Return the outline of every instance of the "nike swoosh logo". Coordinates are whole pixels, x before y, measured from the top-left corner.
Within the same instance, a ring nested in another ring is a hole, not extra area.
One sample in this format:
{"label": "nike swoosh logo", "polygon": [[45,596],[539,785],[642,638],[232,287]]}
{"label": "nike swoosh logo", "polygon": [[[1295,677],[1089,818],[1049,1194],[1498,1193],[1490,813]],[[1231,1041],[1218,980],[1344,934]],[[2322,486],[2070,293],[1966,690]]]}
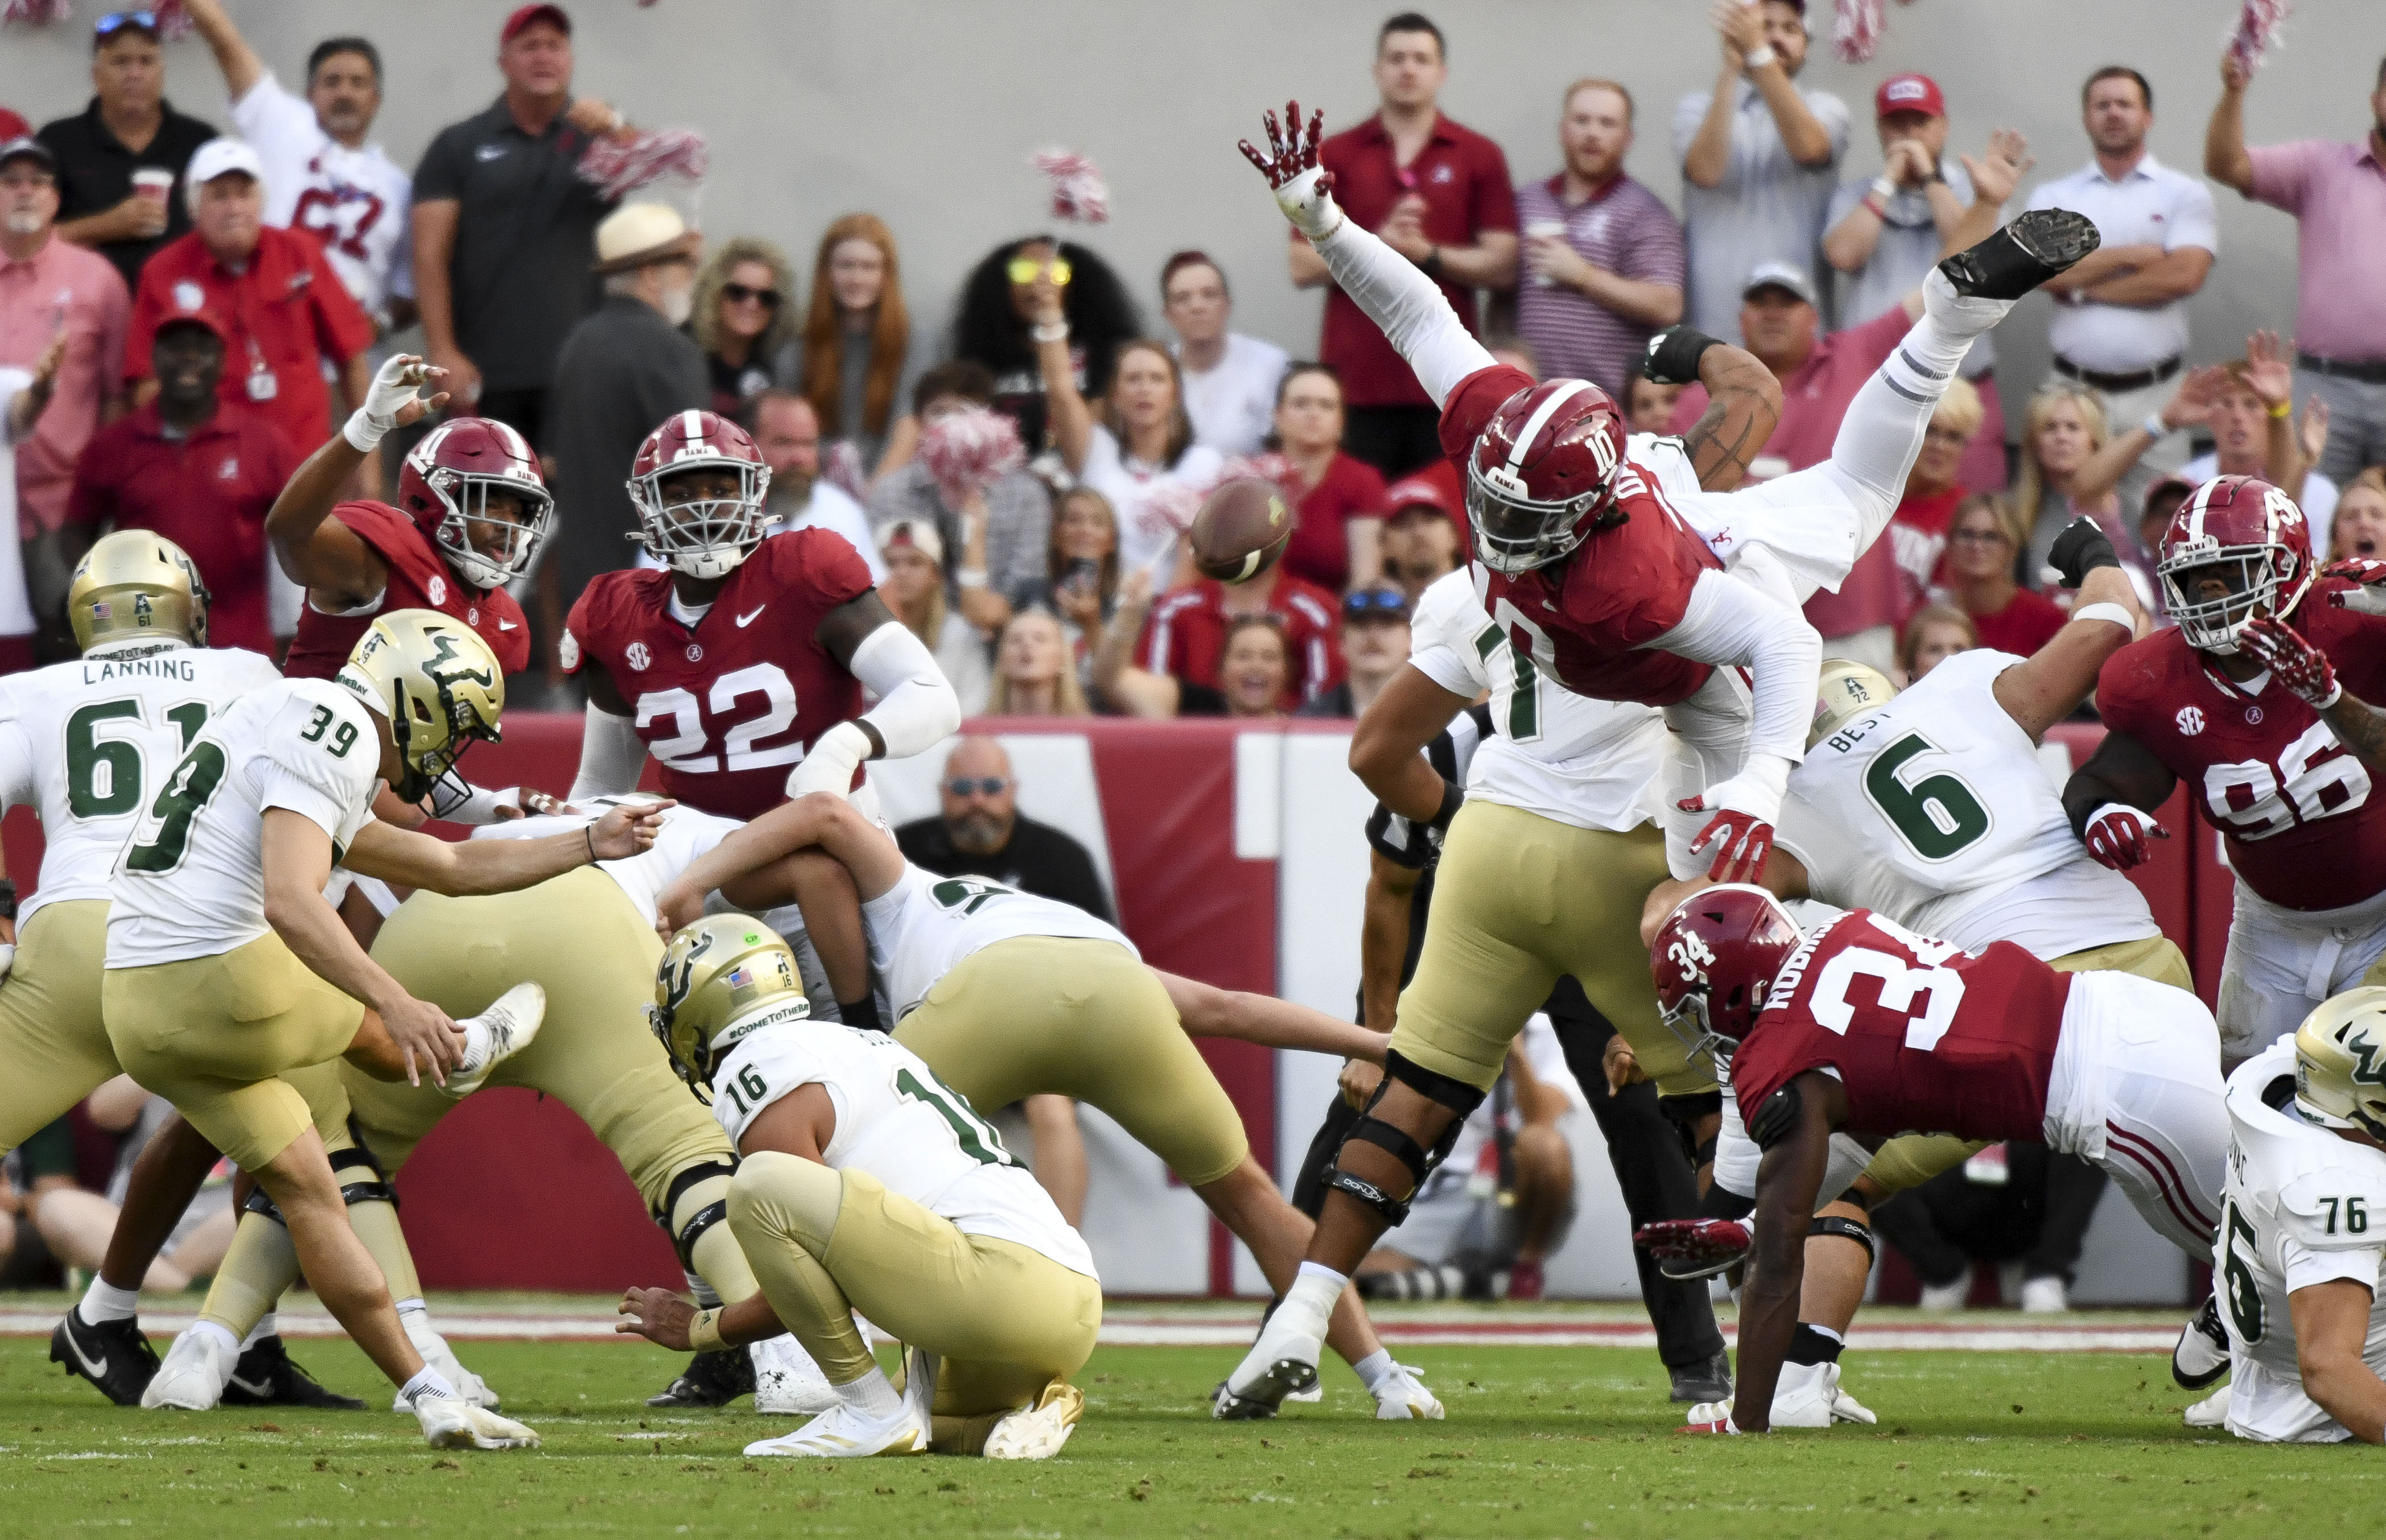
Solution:
{"label": "nike swoosh logo", "polygon": [[501,157],[508,152],[505,146],[495,144],[484,144],[478,147],[476,154],[478,159],[484,162]]}
{"label": "nike swoosh logo", "polygon": [[75,1336],[72,1325],[69,1324],[65,1335],[69,1348],[88,1376],[96,1382],[104,1377],[107,1371],[107,1366],[103,1360],[94,1360],[84,1352]]}
{"label": "nike swoosh logo", "polygon": [[236,1374],[229,1376],[229,1383],[233,1386],[251,1396],[263,1396],[270,1395],[272,1387],[270,1381],[252,1382],[243,1379]]}
{"label": "nike swoosh logo", "polygon": [[766,604],[752,611],[735,618],[735,623],[741,629],[745,628],[767,607]]}
{"label": "nike swoosh logo", "polygon": [[498,629],[502,632],[508,632],[518,629],[517,623],[499,620]]}

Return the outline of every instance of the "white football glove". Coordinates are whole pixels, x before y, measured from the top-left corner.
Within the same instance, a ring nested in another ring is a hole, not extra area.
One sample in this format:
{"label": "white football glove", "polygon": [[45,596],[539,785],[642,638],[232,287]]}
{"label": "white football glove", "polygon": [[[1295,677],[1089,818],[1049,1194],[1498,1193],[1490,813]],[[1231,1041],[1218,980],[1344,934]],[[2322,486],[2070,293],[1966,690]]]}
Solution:
{"label": "white football glove", "polygon": [[867,732],[852,721],[839,723],[823,735],[794,769],[787,779],[785,791],[791,801],[815,792],[828,792],[842,796],[849,795],[854,771],[871,756],[873,745]]}
{"label": "white football glove", "polygon": [[370,453],[386,434],[396,427],[398,411],[418,397],[419,388],[429,380],[428,367],[420,356],[396,355],[384,362],[377,371],[368,390],[365,401],[351,416],[342,432],[350,444],[361,453]]}

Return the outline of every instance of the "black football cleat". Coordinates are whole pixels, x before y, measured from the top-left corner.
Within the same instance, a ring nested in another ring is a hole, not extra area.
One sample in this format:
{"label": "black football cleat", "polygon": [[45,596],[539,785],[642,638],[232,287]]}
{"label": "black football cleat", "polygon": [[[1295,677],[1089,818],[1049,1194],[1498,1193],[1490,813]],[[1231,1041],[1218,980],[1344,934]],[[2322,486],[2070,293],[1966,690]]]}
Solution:
{"label": "black football cleat", "polygon": [[87,1379],[117,1406],[137,1406],[161,1362],[135,1319],[93,1323],[82,1317],[78,1303],[53,1331],[49,1359],[64,1366],[68,1373]]}
{"label": "black football cleat", "polygon": [[2206,1388],[2229,1371],[2231,1361],[2229,1340],[2219,1318],[2216,1295],[2209,1295],[2182,1331],[2174,1350],[2172,1368],[2173,1380],[2184,1389]]}
{"label": "black football cleat", "polygon": [[242,1353],[224,1388],[220,1404],[231,1406],[283,1406],[324,1410],[360,1411],[366,1409],[362,1400],[332,1393],[288,1357],[283,1339],[276,1335],[263,1338]]}
{"label": "black football cleat", "polygon": [[2098,248],[2102,238],[2091,219],[2070,210],[2043,208],[2025,212],[1980,243],[1940,262],[1938,269],[1961,297],[2014,301],[2071,268]]}
{"label": "black football cleat", "polygon": [[1721,1351],[1710,1360],[1679,1367],[1668,1367],[1671,1382],[1670,1401],[1680,1404],[1726,1401],[1732,1394],[1729,1353]]}
{"label": "black football cleat", "polygon": [[718,1408],[754,1392],[756,1383],[751,1357],[743,1346],[721,1351],[699,1352],[664,1392],[647,1399],[646,1404],[654,1408]]}

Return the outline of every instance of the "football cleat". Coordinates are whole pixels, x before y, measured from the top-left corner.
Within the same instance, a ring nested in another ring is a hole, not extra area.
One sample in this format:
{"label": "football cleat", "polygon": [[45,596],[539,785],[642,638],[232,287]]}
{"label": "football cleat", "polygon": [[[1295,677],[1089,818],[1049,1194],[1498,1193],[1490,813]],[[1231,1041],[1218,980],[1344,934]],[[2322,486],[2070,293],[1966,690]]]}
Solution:
{"label": "football cleat", "polygon": [[495,1069],[508,1058],[528,1046],[541,1026],[546,1003],[544,986],[534,982],[526,982],[509,988],[481,1014],[458,1024],[469,1030],[477,1023],[488,1033],[485,1051],[473,1062],[460,1064],[448,1078],[446,1090],[458,1098],[471,1094],[484,1084]]}
{"label": "football cleat", "polygon": [[2070,1308],[2066,1283],[2060,1275],[2045,1275],[2025,1279],[2020,1288],[2020,1308],[2025,1314],[2053,1314],[2067,1313]]}
{"label": "football cleat", "polygon": [[[476,1374],[463,1367],[446,1340],[432,1327],[426,1311],[409,1310],[399,1315],[408,1338],[427,1366],[435,1370],[447,1380],[458,1397],[472,1407],[494,1411],[501,1405],[498,1396]],[[394,1398],[392,1411],[403,1413],[415,1411],[401,1393]]]}
{"label": "football cleat", "polygon": [[1085,1401],[1082,1392],[1071,1383],[1055,1380],[1045,1387],[1035,1405],[1003,1417],[989,1433],[982,1454],[987,1459],[1042,1459],[1050,1458],[1064,1446],[1084,1411]]}
{"label": "football cleat", "polygon": [[2209,1295],[2183,1328],[2174,1349],[2171,1370],[2175,1382],[2184,1389],[2204,1389],[2229,1372],[2231,1361],[2230,1343],[2217,1312],[2216,1295]]}
{"label": "football cleat", "polygon": [[238,1356],[235,1349],[226,1346],[219,1331],[204,1331],[195,1325],[175,1338],[163,1363],[142,1395],[140,1405],[148,1409],[170,1409],[201,1411],[212,1409],[220,1405]]}
{"label": "football cleat", "polygon": [[[1877,1423],[1877,1416],[1840,1388],[1840,1366],[1835,1363],[1802,1365],[1783,1364],[1777,1384],[1770,1421],[1772,1428],[1826,1429],[1836,1422]],[[1728,1398],[1691,1406],[1685,1421],[1693,1426],[1721,1422],[1732,1417],[1733,1401]]]}
{"label": "football cleat", "polygon": [[416,1414],[430,1446],[444,1449],[470,1448],[490,1450],[540,1446],[540,1435],[522,1424],[453,1396],[426,1394],[416,1396],[408,1409]]}
{"label": "football cleat", "polygon": [[[2038,208],[2024,213],[1979,243],[1941,261],[1936,269],[1960,298],[2012,302],[2078,263],[2100,246],[2102,237],[2093,222],[2082,214],[2057,208]],[[1926,299],[1931,286],[1925,283]]]}
{"label": "football cleat", "polygon": [[919,1455],[927,1453],[931,1436],[927,1421],[908,1396],[896,1413],[885,1420],[873,1420],[843,1402],[788,1434],[747,1445],[744,1453],[748,1457],[851,1458]]}
{"label": "football cleat", "polygon": [[1740,1262],[1753,1242],[1751,1229],[1745,1221],[1715,1219],[1689,1219],[1656,1221],[1635,1231],[1633,1240],[1657,1260],[1661,1273],[1671,1280],[1698,1280],[1719,1274]]}
{"label": "football cleat", "polygon": [[1731,1395],[1730,1358],[1728,1352],[1719,1352],[1711,1359],[1690,1365],[1669,1369],[1671,1383],[1670,1401],[1679,1404],[1693,1404],[1711,1401],[1727,1401]]}
{"label": "football cleat", "polygon": [[78,1303],[53,1331],[49,1359],[62,1365],[68,1373],[87,1379],[114,1403],[122,1407],[140,1404],[144,1392],[160,1368],[158,1357],[135,1319],[93,1323],[82,1317]]}
{"label": "football cleat", "polygon": [[2183,1409],[2182,1419],[2187,1426],[2198,1428],[2220,1428],[2227,1424],[2232,1398],[2232,1386],[2223,1385],[2212,1395]]}
{"label": "football cleat", "polygon": [[747,1376],[754,1394],[754,1410],[766,1415],[816,1415],[830,1409],[838,1400],[836,1393],[814,1360],[790,1334],[783,1334],[756,1343],[745,1351],[748,1361]]}
{"label": "football cleat", "polygon": [[1439,1421],[1445,1418],[1445,1408],[1421,1380],[1421,1371],[1414,1367],[1394,1364],[1391,1371],[1373,1388],[1375,1421]]}
{"label": "football cleat", "polygon": [[257,1341],[241,1354],[222,1391],[222,1404],[237,1406],[289,1406],[325,1410],[362,1411],[365,1402],[329,1391],[289,1358],[283,1339],[274,1334]]}
{"label": "football cleat", "polygon": [[1212,1409],[1213,1418],[1224,1421],[1260,1420],[1272,1416],[1288,1396],[1313,1388],[1318,1382],[1317,1364],[1323,1345],[1319,1337],[1300,1331],[1288,1318],[1296,1312],[1280,1308],[1266,1322],[1257,1342],[1218,1392]]}
{"label": "football cleat", "polygon": [[758,1366],[751,1351],[732,1350],[698,1352],[665,1391],[647,1399],[647,1406],[658,1408],[713,1408],[726,1405],[746,1394],[759,1394]]}

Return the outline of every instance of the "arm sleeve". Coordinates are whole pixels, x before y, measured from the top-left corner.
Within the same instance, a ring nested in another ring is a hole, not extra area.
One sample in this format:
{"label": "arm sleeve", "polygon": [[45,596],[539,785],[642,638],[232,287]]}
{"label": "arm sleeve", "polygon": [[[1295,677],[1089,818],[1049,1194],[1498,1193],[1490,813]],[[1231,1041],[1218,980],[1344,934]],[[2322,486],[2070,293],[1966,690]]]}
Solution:
{"label": "arm sleeve", "polygon": [[586,709],[582,758],[568,798],[574,802],[596,796],[622,794],[634,790],[645,763],[646,746],[637,734],[632,717],[610,713],[591,703]]}
{"label": "arm sleeve", "polygon": [[1753,703],[1748,749],[1750,756],[1770,755],[1793,764],[1802,759],[1818,680],[1821,639],[1803,617],[1752,586],[1714,570],[1701,573],[1681,620],[1648,644],[1652,648],[1709,664],[1750,669]]}
{"label": "arm sleeve", "polygon": [[1497,362],[1462,322],[1437,283],[1405,257],[1346,216],[1338,229],[1314,245],[1337,283],[1374,321],[1409,365],[1438,407],[1464,377]]}
{"label": "arm sleeve", "polygon": [[872,632],[856,647],[849,667],[855,679],[880,698],[860,720],[875,728],[884,744],[885,759],[904,758],[920,753],[957,731],[962,720],[957,695],[927,647],[906,626],[891,620]]}

